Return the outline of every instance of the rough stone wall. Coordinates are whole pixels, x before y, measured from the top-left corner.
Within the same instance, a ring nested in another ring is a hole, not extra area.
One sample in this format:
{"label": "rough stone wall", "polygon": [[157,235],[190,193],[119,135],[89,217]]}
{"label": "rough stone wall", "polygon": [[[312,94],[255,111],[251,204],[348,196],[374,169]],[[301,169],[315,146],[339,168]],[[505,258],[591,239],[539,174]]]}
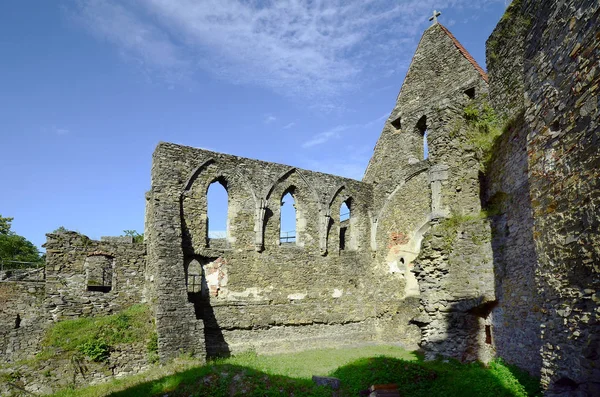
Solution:
{"label": "rough stone wall", "polygon": [[541,325],[542,349],[542,384],[548,388],[548,395],[600,395],[600,149],[599,107],[600,65],[600,3],[596,0],[571,0],[559,2],[524,1],[524,8],[527,14],[532,15],[532,26],[527,36],[525,48],[525,91],[527,108],[525,118],[530,131],[527,142],[529,183],[534,221],[533,232],[538,261],[536,272],[539,293],[544,302],[541,310],[545,317]]}
{"label": "rough stone wall", "polygon": [[[168,221],[159,224],[157,218],[164,215],[164,208],[153,209],[154,221],[148,234],[149,254],[170,251],[169,261],[158,261],[157,273],[159,346],[164,357],[182,347],[189,351],[188,342],[174,339],[163,345],[161,341],[168,337],[161,325],[199,322],[203,328],[209,355],[226,354],[251,348],[261,352],[287,351],[374,341],[380,338],[414,347],[418,339],[418,328],[408,322],[416,312],[416,304],[403,305],[404,283],[388,270],[371,267],[369,207],[372,199],[371,186],[354,180],[298,169],[284,165],[264,162],[170,144],[160,144],[154,154],[153,183],[150,201],[177,205]],[[228,191],[228,230],[226,240],[207,239],[206,193],[210,184],[217,181]],[[280,200],[288,192],[293,193],[297,214],[297,243],[280,243]],[[339,217],[341,203],[350,201],[351,218],[342,224]],[[163,286],[161,278],[169,274],[168,299],[161,301]],[[347,227],[348,244],[340,250],[340,227]],[[186,311],[161,322],[161,312],[176,313],[183,307]],[[201,287],[190,286],[192,274],[201,274]],[[341,330],[345,330],[346,337],[339,338]]]}
{"label": "rough stone wall", "polygon": [[148,355],[145,343],[120,344],[112,348],[110,356],[103,362],[95,362],[86,360],[77,364],[72,358],[56,357],[42,361],[20,361],[10,366],[0,367],[0,376],[5,379],[10,378],[11,382],[0,382],[0,392],[2,396],[27,395],[23,390],[36,395],[47,395],[62,389],[83,387],[93,384],[105,382],[114,377],[121,377],[140,373],[149,368]]}
{"label": "rough stone wall", "polygon": [[[133,243],[131,239],[127,240],[113,240],[97,241],[75,232],[67,232],[58,234],[48,234],[46,244],[46,284],[45,309],[53,321],[95,315],[109,314],[143,301],[145,258],[146,251],[145,245]],[[96,277],[104,275],[104,286]]]}
{"label": "rough stone wall", "polygon": [[182,351],[201,357],[205,357],[204,328],[203,322],[196,318],[193,304],[188,302],[185,276],[182,270],[184,262],[183,249],[183,226],[181,213],[183,185],[190,170],[183,169],[166,151],[156,150],[153,155],[151,189],[147,194],[145,237],[147,245],[148,263],[147,271],[153,272],[146,275],[147,287],[155,292],[156,322],[160,360],[165,360],[176,356]]}
{"label": "rough stone wall", "polygon": [[525,38],[531,23],[531,16],[525,15],[522,8],[523,0],[513,0],[503,16],[486,42],[486,57],[489,80],[489,99],[494,109],[499,116],[506,119],[514,117],[524,109],[524,60]]}
{"label": "rough stone wall", "polygon": [[488,223],[479,219],[473,219],[454,224],[450,219],[434,225],[423,241],[423,247],[414,270],[417,275],[421,292],[421,315],[414,320],[421,326],[423,331],[421,345],[427,358],[432,359],[439,355],[454,358],[463,361],[479,360],[485,362],[489,361],[493,355],[493,350],[491,338],[491,321],[489,314],[494,305],[495,297],[492,249],[489,242],[490,228]]}
{"label": "rough stone wall", "polygon": [[521,113],[494,146],[494,154],[490,162],[486,176],[485,199],[488,207],[493,215],[491,219],[492,226],[495,281],[498,306],[493,312],[494,342],[498,355],[510,363],[515,364],[537,376],[540,374],[541,360],[539,353],[541,345],[540,326],[542,319],[541,309],[543,302],[537,290],[535,280],[535,272],[537,265],[537,256],[534,243],[533,228],[534,219],[531,207],[526,145],[528,130]]}
{"label": "rough stone wall", "polygon": [[495,142],[490,161],[487,165],[483,193],[485,205],[493,216],[491,218],[496,294],[498,305],[492,312],[493,340],[497,355],[508,362],[519,366],[536,376],[540,376],[541,358],[539,353],[541,346],[540,329],[543,301],[538,293],[535,281],[535,272],[537,264],[533,232],[533,215],[531,204],[528,171],[527,138],[529,130],[523,116],[525,107],[524,84],[524,52],[525,40],[532,18],[524,14],[521,1],[513,1],[487,42],[487,48],[490,100],[498,116],[506,122],[508,127],[501,137]]}
{"label": "rough stone wall", "polygon": [[[30,357],[37,352],[44,331],[53,322],[84,316],[107,314],[143,301],[142,293],[144,284],[145,246],[124,240],[95,241],[75,232],[47,235],[45,281],[35,282],[0,282],[0,349],[2,362],[12,362]],[[110,291],[102,292],[107,286],[100,286],[98,267],[108,267],[106,283],[110,285]]]}
{"label": "rough stone wall", "polygon": [[27,357],[37,352],[42,333],[45,328],[48,319],[43,310],[43,303],[45,286],[43,282],[0,282],[0,363],[13,362]]}

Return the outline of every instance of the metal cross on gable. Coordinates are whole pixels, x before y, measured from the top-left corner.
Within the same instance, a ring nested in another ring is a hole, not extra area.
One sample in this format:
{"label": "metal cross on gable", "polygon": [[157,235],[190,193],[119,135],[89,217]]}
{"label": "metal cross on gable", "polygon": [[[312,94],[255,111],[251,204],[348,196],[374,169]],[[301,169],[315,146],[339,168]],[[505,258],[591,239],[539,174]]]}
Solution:
{"label": "metal cross on gable", "polygon": [[429,21],[433,21],[433,25],[434,24],[438,23],[437,18],[437,17],[441,15],[441,12],[434,10],[433,12],[433,16],[429,18]]}

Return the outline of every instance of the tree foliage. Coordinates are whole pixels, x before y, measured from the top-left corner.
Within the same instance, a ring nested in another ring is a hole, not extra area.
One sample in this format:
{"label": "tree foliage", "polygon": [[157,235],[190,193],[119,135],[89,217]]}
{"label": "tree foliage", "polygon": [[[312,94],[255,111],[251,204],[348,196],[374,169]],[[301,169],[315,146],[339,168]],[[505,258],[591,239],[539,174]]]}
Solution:
{"label": "tree foliage", "polygon": [[129,236],[133,237],[134,242],[137,243],[143,243],[144,241],[144,235],[142,232],[141,234],[139,233],[135,230],[124,230],[123,232],[125,236]]}
{"label": "tree foliage", "polygon": [[38,262],[42,260],[35,245],[22,236],[18,235],[11,230],[11,223],[14,218],[6,217],[2,217],[0,214],[0,259],[4,261]]}
{"label": "tree foliage", "polygon": [[53,231],[52,230],[52,234],[60,234],[65,233],[70,231],[63,226],[59,226],[58,228]]}

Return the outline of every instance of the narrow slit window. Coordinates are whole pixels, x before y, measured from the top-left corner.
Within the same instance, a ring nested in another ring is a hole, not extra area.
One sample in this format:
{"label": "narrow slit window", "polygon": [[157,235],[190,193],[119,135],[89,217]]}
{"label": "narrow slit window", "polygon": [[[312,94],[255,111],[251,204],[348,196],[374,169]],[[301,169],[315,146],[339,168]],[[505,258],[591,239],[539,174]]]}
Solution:
{"label": "narrow slit window", "polygon": [[342,203],[340,207],[340,219],[339,242],[339,249],[344,250],[348,249],[349,245],[350,236],[350,232],[351,204],[350,199],[348,199]]}
{"label": "narrow slit window", "polygon": [[294,196],[288,191],[283,197],[281,201],[280,214],[280,244],[296,244],[296,212]]}
{"label": "narrow slit window", "polygon": [[427,117],[424,114],[419,120],[416,125],[416,137],[422,140],[418,144],[421,149],[419,154],[417,151],[417,147],[415,147],[415,156],[421,155],[423,160],[426,160],[429,156],[428,133]]}
{"label": "narrow slit window", "polygon": [[207,233],[208,241],[213,243],[218,243],[219,241],[226,242],[228,237],[228,195],[225,181],[219,179],[212,183],[210,185],[207,191]]}

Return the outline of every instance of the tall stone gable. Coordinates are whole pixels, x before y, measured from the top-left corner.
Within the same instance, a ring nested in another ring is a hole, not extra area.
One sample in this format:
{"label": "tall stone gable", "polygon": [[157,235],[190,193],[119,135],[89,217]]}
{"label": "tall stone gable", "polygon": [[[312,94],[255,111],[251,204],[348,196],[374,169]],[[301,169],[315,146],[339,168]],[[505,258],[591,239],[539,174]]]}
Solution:
{"label": "tall stone gable", "polygon": [[388,192],[398,181],[398,176],[411,165],[423,159],[423,130],[428,129],[429,162],[440,162],[445,160],[448,154],[444,147],[448,140],[448,126],[446,113],[457,108],[468,98],[487,93],[487,75],[450,32],[441,24],[435,23],[424,32],[415,53],[394,107],[384,127],[362,181],[373,184],[381,193]]}

